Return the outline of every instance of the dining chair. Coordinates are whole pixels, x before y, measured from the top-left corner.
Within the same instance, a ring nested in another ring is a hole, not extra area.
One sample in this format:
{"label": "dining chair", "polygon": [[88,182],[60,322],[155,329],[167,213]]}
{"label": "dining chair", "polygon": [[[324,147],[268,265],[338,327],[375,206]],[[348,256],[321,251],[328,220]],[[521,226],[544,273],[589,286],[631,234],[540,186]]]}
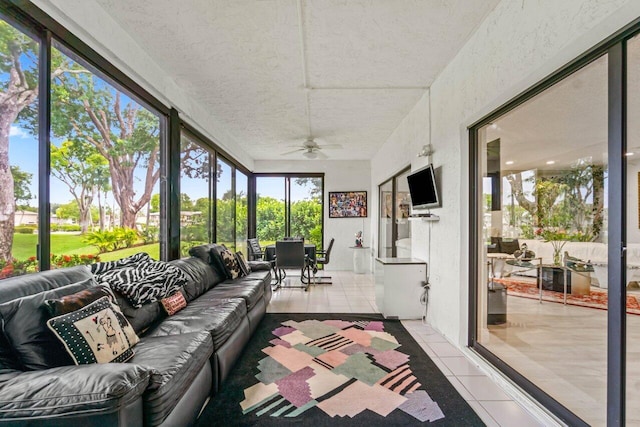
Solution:
{"label": "dining chair", "polygon": [[249,260],[256,261],[264,259],[264,253],[257,238],[249,238],[247,240],[248,256]]}
{"label": "dining chair", "polygon": [[[278,287],[297,288],[302,288],[306,291],[308,290],[310,274],[310,264],[308,258],[305,254],[304,243],[298,240],[284,240],[276,242],[275,270],[278,283]],[[293,285],[283,286],[282,284],[286,275],[284,269],[299,269],[301,274],[300,278],[302,285]]]}
{"label": "dining chair", "polygon": [[[328,247],[326,251],[318,251],[316,254],[315,264],[313,270],[313,284],[332,284],[331,280],[331,276],[324,276],[316,277],[317,269],[318,265],[324,266],[330,264],[330,257],[335,238],[331,238]],[[323,281],[323,279],[327,279],[329,281]],[[317,281],[319,277],[320,281]]]}

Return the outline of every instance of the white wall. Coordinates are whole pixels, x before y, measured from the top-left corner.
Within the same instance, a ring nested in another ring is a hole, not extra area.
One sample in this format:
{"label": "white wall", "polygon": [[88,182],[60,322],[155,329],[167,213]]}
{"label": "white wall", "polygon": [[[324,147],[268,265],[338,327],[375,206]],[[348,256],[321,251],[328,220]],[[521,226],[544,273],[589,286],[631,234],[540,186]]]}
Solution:
{"label": "white wall", "polygon": [[33,0],[33,3],[61,24],[120,70],[167,106],[176,108],[182,118],[212,140],[250,170],[253,168],[253,159],[236,143],[234,139],[225,129],[224,123],[221,123],[197,102],[187,96],[178,83],[162,70],[140,46],[97,3],[92,0]]}
{"label": "white wall", "polygon": [[364,190],[368,192],[368,217],[374,215],[377,205],[372,204],[371,197],[371,165],[369,161],[325,161],[319,160],[307,161],[293,160],[271,161],[262,161],[256,160],[254,172],[258,173],[262,172],[299,173],[304,172],[325,173],[324,186],[324,243],[326,247],[332,237],[336,238],[332,252],[330,262],[326,270],[353,270],[353,250],[348,247],[355,245],[355,232],[362,230],[364,238],[363,245],[370,246],[372,237],[369,219],[351,218],[328,218],[328,192],[333,191],[359,191]]}
{"label": "white wall", "polygon": [[[422,166],[415,157],[421,145],[429,142],[429,132],[435,151],[432,161],[436,167],[442,166],[442,208],[435,211],[442,219],[434,223],[413,222],[412,256],[430,261],[431,280],[432,284],[428,317],[430,322],[450,339],[462,346],[466,345],[468,313],[468,232],[469,226],[468,203],[468,126],[618,30],[640,15],[640,2],[631,0],[603,1],[599,0],[523,1],[503,0],[485,20],[459,53],[434,82],[429,91],[402,123],[372,161],[372,185],[376,185],[401,165],[412,164],[412,170]],[[431,226],[432,248],[431,258],[426,247]],[[431,99],[431,116],[429,120],[429,95]]]}

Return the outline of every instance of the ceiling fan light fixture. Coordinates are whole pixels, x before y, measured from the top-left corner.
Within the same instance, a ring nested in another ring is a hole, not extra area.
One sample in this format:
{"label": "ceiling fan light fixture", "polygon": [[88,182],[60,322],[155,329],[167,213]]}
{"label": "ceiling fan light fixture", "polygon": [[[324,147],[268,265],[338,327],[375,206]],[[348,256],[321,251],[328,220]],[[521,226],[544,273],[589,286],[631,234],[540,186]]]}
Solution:
{"label": "ceiling fan light fixture", "polygon": [[318,155],[313,151],[309,150],[311,151],[307,151],[303,152],[303,156],[308,159],[316,159]]}

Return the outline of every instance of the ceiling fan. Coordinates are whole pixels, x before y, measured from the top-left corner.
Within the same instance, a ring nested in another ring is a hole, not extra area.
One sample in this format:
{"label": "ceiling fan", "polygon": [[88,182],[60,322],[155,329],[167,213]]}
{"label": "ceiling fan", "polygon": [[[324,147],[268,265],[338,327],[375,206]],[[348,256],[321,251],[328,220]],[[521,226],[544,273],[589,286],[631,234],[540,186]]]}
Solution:
{"label": "ceiling fan", "polygon": [[308,159],[314,159],[319,158],[324,159],[329,158],[320,150],[329,149],[339,149],[343,147],[338,144],[325,144],[321,146],[312,138],[308,138],[307,140],[302,143],[302,146],[291,146],[294,147],[299,147],[294,150],[283,153],[281,155],[290,155],[296,153],[301,152],[304,157]]}

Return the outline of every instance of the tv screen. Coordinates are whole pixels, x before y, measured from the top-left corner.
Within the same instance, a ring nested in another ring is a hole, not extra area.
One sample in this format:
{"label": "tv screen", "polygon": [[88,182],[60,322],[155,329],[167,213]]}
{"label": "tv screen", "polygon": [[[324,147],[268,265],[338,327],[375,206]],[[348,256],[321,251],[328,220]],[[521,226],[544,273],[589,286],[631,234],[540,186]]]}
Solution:
{"label": "tv screen", "polygon": [[411,199],[413,209],[431,208],[440,206],[434,171],[433,165],[432,164],[413,173],[407,177]]}

